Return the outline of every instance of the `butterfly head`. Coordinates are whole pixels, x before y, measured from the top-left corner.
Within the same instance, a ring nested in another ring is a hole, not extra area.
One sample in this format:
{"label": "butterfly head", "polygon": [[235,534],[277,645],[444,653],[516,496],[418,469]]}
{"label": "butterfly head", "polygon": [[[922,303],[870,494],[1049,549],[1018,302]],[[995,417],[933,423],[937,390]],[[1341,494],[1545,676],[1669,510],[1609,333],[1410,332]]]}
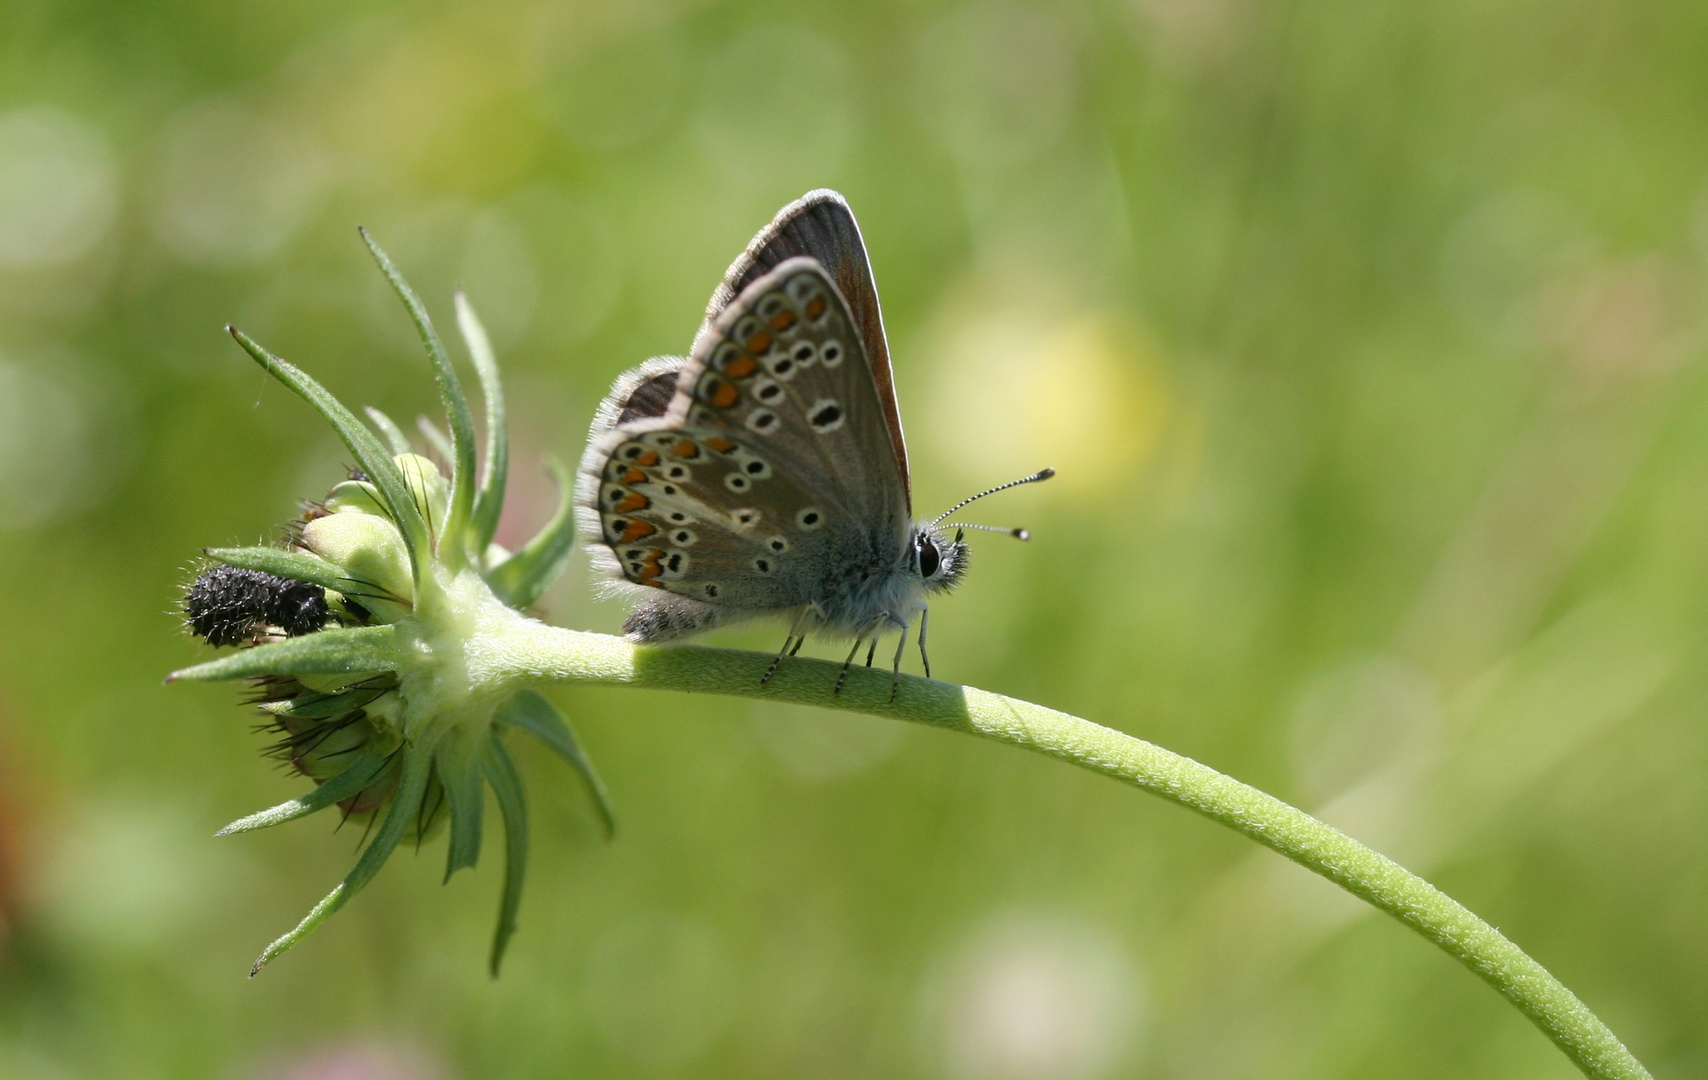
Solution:
{"label": "butterfly head", "polygon": [[962,524],[957,527],[952,541],[938,525],[969,504],[985,496],[1016,486],[1048,479],[1054,475],[1054,469],[1044,469],[1036,473],[987,490],[965,499],[931,521],[918,523],[913,532],[911,557],[914,569],[928,591],[944,591],[954,587],[966,572],[971,551],[963,539],[967,529],[1004,533],[1022,541],[1030,539],[1029,531],[1022,528],[1006,528],[975,524]]}
{"label": "butterfly head", "polygon": [[964,530],[957,529],[952,540],[933,524],[920,523],[915,529],[912,542],[912,567],[928,592],[948,591],[957,584],[966,571],[970,550],[964,540]]}

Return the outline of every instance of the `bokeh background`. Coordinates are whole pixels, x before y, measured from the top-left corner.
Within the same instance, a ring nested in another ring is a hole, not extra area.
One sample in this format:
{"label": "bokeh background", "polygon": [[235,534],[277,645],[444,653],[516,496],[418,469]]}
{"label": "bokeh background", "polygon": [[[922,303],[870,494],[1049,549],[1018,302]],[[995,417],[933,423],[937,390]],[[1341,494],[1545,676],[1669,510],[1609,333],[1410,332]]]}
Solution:
{"label": "bokeh background", "polygon": [[[940,675],[1055,705],[1163,743],[1302,804],[1440,883],[1551,966],[1666,1079],[1708,1075],[1708,387],[1702,349],[1708,253],[1708,8],[1692,2],[1169,0],[811,3],[7,0],[0,21],[0,1076],[251,1080],[452,1080],[523,1077],[921,1078],[1571,1077],[1569,1063],[1491,990],[1407,931],[1237,836],[1116,784],[1019,751],[887,722],[707,697],[558,691],[617,797],[623,834],[607,847],[569,773],[534,745],[519,746],[538,833],[520,932],[501,980],[484,974],[500,859],[441,888],[439,844],[395,860],[349,909],[252,983],[246,965],[348,869],[359,837],[326,818],[216,842],[218,825],[303,788],[265,761],[233,687],[161,686],[163,673],[207,655],[173,613],[198,548],[265,538],[341,475],[340,444],[219,332],[232,321],[345,396],[407,418],[434,406],[424,360],[352,228],[370,226],[447,323],[452,288],[465,285],[493,331],[511,390],[516,462],[506,536],[525,535],[553,505],[539,455],[577,456],[594,403],[620,369],[687,346],[721,270],[780,205],[815,185],[844,190],[862,219],[885,304],[922,511],[1048,463],[1060,479],[982,504],[978,519],[1032,527],[1031,545],[981,537],[970,583],[933,609],[934,662]],[[563,625],[614,629],[622,611],[591,599],[581,556],[544,606]],[[722,638],[772,649],[780,628]]]}

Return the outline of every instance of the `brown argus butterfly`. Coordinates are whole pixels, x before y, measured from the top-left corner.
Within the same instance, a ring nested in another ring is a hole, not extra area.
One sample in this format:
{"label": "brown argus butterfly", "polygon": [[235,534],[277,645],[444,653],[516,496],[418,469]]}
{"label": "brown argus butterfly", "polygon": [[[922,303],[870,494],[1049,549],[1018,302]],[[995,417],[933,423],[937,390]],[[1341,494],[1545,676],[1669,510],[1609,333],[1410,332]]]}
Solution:
{"label": "brown argus butterfly", "polygon": [[[755,616],[780,614],[790,620],[789,635],[764,680],[813,633],[853,641],[836,693],[862,643],[870,666],[880,633],[899,629],[892,698],[911,621],[920,616],[919,647],[927,676],[925,596],[952,588],[967,571],[968,550],[959,528],[951,540],[941,526],[947,517],[984,494],[1053,476],[1050,468],[976,495],[927,523],[913,520],[906,451],[875,285],[855,218],[841,195],[821,188],[784,208],[732,265],[711,300],[689,357],[658,357],[621,376],[595,416],[577,485],[578,526],[596,562],[618,585],[640,597],[623,630],[635,642],[661,642]],[[965,526],[1007,533],[1026,540],[1026,530]]]}

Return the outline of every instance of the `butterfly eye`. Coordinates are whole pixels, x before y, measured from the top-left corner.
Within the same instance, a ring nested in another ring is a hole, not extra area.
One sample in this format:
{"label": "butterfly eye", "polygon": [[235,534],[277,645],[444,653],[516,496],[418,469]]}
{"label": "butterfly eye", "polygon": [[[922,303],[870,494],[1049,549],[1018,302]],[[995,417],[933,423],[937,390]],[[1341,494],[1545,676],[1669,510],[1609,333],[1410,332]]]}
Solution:
{"label": "butterfly eye", "polygon": [[931,578],[937,573],[941,564],[941,556],[936,546],[930,539],[922,538],[919,542],[918,549],[919,567],[921,576],[925,578]]}

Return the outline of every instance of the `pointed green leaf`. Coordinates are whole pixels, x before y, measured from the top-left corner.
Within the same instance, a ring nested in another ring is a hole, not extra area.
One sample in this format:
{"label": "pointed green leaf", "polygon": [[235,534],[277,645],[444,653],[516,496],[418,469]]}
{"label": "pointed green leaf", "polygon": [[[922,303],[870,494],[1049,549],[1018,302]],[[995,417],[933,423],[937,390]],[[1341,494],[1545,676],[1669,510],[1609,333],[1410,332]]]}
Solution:
{"label": "pointed green leaf", "polygon": [[560,505],[555,515],[538,534],[507,560],[485,573],[488,584],[502,601],[514,608],[523,609],[535,603],[562,571],[567,562],[575,534],[573,476],[562,463],[548,455],[545,463],[560,489]]}
{"label": "pointed green leaf", "polygon": [[345,688],[331,693],[305,691],[296,697],[260,703],[260,709],[272,715],[296,719],[324,719],[343,715],[365,706],[395,687],[389,685]]}
{"label": "pointed green leaf", "polygon": [[215,836],[233,835],[265,828],[311,814],[357,794],[380,774],[393,758],[391,754],[371,750],[364,753],[352,764],[310,792],[281,804],[234,821],[220,830]]}
{"label": "pointed green leaf", "polygon": [[368,405],[364,410],[377,430],[386,440],[395,456],[411,453],[412,448],[407,437],[400,427],[385,412]]}
{"label": "pointed green leaf", "polygon": [[490,974],[496,978],[508,944],[516,929],[517,917],[526,871],[529,837],[525,791],[514,763],[497,734],[489,734],[483,765],[486,776],[493,789],[501,811],[506,833],[506,869],[500,909],[489,964]]}
{"label": "pointed green leaf", "polygon": [[353,674],[395,670],[399,663],[394,626],[384,625],[369,627],[336,628],[244,649],[224,657],[173,672],[165,681],[221,681],[270,675]]}
{"label": "pointed green leaf", "polygon": [[334,563],[309,553],[268,547],[203,549],[207,556],[232,566],[264,572],[317,585],[335,592],[347,593],[357,589],[373,590],[374,586],[356,580]]}
{"label": "pointed green leaf", "polygon": [[459,327],[478,375],[485,404],[486,422],[486,456],[477,493],[469,545],[471,552],[484,553],[497,531],[505,498],[508,448],[506,411],[500,375],[489,337],[463,292],[459,290],[454,296]]}
{"label": "pointed green leaf", "polygon": [[613,807],[606,787],[583,750],[571,726],[561,712],[548,700],[535,690],[518,691],[497,710],[495,717],[499,722],[513,725],[534,735],[559,754],[580,774],[598,809],[608,838],[615,837],[616,821]]}
{"label": "pointed green leaf", "polygon": [[252,967],[250,977],[254,976],[267,964],[293,946],[340,908],[369,881],[394,851],[411,824],[422,801],[431,771],[431,755],[423,747],[405,749],[402,776],[390,807],[380,828],[351,871],[296,927],[269,945]]}
{"label": "pointed green leaf", "polygon": [[315,408],[335,429],[384,498],[393,519],[398,525],[410,557],[415,581],[419,587],[422,562],[430,552],[425,526],[399,470],[376,436],[317,381],[293,365],[271,354],[235,328],[227,327],[236,341],[265,369]]}
{"label": "pointed green leaf", "polygon": [[440,555],[454,570],[467,563],[469,554],[464,540],[472,513],[476,478],[474,433],[470,411],[456,374],[422,302],[385,253],[363,229],[359,231],[383,273],[405,306],[429,354],[451,432],[452,451],[448,458],[454,468],[451,504],[445,531],[441,535],[456,538]]}
{"label": "pointed green leaf", "polygon": [[447,462],[454,460],[454,451],[451,440],[445,433],[426,416],[418,416],[416,426],[429,448]]}
{"label": "pointed green leaf", "polygon": [[447,881],[457,870],[477,865],[481,846],[485,790],[479,751],[459,741],[452,743],[448,738],[436,756],[436,768],[450,808],[450,836],[445,877]]}

